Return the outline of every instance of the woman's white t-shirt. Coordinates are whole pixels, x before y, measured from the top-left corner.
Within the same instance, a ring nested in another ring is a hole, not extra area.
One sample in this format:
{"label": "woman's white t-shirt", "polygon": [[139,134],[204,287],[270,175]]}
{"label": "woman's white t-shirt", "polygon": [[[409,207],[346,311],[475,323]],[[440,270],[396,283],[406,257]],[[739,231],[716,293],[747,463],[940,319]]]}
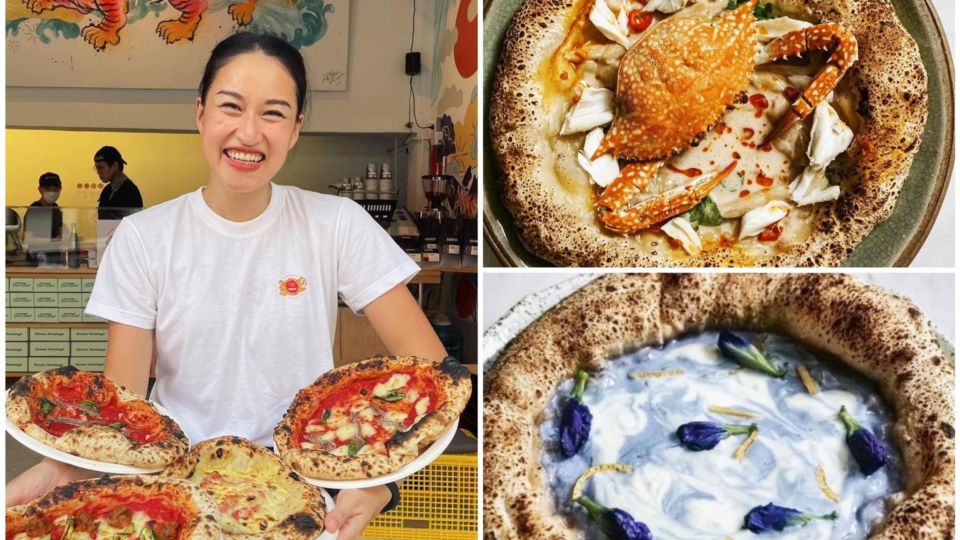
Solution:
{"label": "woman's white t-shirt", "polygon": [[274,184],[268,208],[254,220],[239,223],[222,219],[205,204],[201,189],[125,218],[115,232],[103,257],[86,312],[111,321],[155,331],[157,352],[156,383],[150,397],[172,412],[193,442],[221,435],[240,435],[265,446],[272,446],[272,432],[297,391],[333,366],[332,351],[339,297],[356,312],[395,286],[409,281],[420,269],[361,207],[349,199]]}

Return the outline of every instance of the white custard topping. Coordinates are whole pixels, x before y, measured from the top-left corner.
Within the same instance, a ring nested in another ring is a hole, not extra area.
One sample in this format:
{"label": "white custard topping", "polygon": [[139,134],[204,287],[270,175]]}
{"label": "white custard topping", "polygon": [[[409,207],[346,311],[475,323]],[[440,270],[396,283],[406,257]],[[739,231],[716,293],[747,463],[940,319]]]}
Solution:
{"label": "white custard topping", "polygon": [[[633,473],[603,472],[593,475],[583,491],[604,506],[625,510],[648,526],[655,538],[688,539],[718,538],[751,539],[757,536],[742,528],[744,516],[754,507],[771,503],[818,515],[836,511],[840,516],[834,521],[813,521],[803,527],[791,527],[780,533],[763,535],[769,538],[821,539],[863,539],[882,518],[887,497],[902,489],[900,456],[891,442],[892,418],[870,382],[834,361],[821,360],[783,336],[767,335],[763,347],[765,355],[788,372],[783,380],[740,367],[719,355],[715,331],[667,344],[663,349],[647,348],[608,362],[602,372],[591,374],[583,398],[593,417],[588,441],[578,454],[566,460],[558,449],[559,413],[572,389],[572,380],[565,381],[552,397],[540,428],[546,449],[541,459],[559,511],[571,516],[589,538],[604,538],[590,523],[583,508],[569,502],[572,485],[589,466],[614,462],[633,466]],[[690,421],[710,421],[721,424],[759,424],[759,435],[742,460],[732,457],[745,436],[731,436],[709,451],[695,452],[682,447],[674,434],[679,426]],[[892,454],[891,462],[867,478],[860,472],[845,443],[845,430],[836,415],[842,405],[862,424],[887,442]],[[801,362],[819,384],[822,391],[810,396],[795,371]],[[822,469],[828,487],[839,496],[839,504],[829,499],[817,481],[817,469]],[[679,370],[684,373],[667,377],[629,377],[629,373]],[[710,411],[713,406],[757,414],[754,420]]]}

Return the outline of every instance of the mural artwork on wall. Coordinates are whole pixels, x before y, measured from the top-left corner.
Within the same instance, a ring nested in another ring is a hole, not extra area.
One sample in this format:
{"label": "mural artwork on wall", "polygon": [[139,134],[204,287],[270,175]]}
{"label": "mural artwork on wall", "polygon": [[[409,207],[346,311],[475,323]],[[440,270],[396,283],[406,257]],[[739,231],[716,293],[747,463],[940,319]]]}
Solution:
{"label": "mural artwork on wall", "polygon": [[478,121],[477,50],[477,0],[438,0],[435,5],[436,20],[447,23],[435,26],[435,50],[433,71],[434,77],[433,85],[435,109],[442,112],[436,123],[439,139],[443,145],[442,151],[446,157],[446,173],[456,177],[462,188],[456,202],[468,217],[476,218],[477,185],[474,173],[477,169],[478,155],[477,125]]}
{"label": "mural artwork on wall", "polygon": [[6,39],[7,85],[23,87],[59,87],[195,89],[205,62],[214,45],[229,34],[244,30],[281,36],[300,50],[306,59],[311,89],[319,91],[346,91],[350,0],[6,0]]}

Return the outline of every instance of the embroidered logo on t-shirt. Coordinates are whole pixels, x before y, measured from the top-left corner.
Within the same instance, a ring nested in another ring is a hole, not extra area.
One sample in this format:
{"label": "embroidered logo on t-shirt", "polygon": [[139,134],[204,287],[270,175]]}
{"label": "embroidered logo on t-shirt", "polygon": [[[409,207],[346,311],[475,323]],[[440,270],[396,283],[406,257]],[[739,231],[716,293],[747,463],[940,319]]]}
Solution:
{"label": "embroidered logo on t-shirt", "polygon": [[306,279],[303,277],[289,277],[279,281],[279,292],[281,296],[290,296],[295,297],[304,293],[306,289]]}

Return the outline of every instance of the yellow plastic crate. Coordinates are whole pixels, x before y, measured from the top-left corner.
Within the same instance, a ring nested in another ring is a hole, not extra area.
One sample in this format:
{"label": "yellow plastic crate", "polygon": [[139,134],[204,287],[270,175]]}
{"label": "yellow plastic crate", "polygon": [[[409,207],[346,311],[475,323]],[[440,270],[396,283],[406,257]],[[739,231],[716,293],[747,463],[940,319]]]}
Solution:
{"label": "yellow plastic crate", "polygon": [[361,535],[369,539],[475,540],[478,535],[478,491],[477,454],[468,454],[443,454],[430,465],[403,480],[400,487],[401,501],[397,508],[374,519]]}

